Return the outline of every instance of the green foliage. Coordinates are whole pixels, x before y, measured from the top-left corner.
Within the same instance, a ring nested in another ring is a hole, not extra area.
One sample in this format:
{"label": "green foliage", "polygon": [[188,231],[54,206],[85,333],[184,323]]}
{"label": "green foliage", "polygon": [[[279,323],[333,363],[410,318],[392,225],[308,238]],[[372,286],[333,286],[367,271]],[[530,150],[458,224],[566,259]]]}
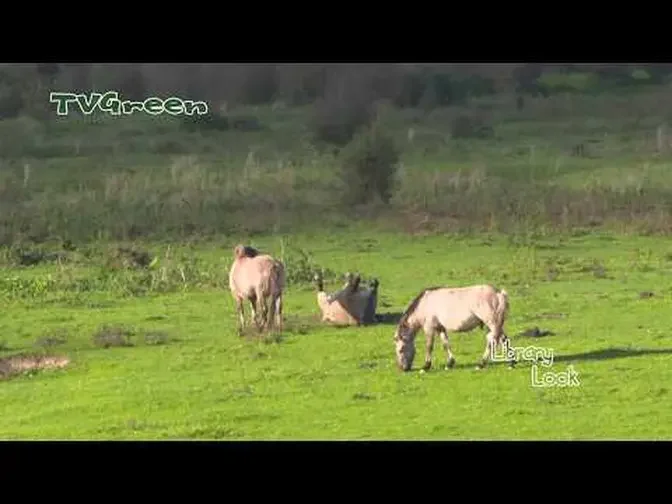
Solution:
{"label": "green foliage", "polygon": [[393,103],[400,107],[421,107],[430,110],[437,107],[443,107],[465,103],[470,98],[494,94],[494,80],[478,75],[460,75],[450,71],[436,70],[426,67],[419,70],[410,71],[402,75],[398,93],[393,98]]}
{"label": "green foliage", "polygon": [[451,136],[454,138],[487,138],[493,136],[493,132],[492,127],[487,124],[483,118],[476,115],[458,114],[451,122]]}
{"label": "green foliage", "polygon": [[321,99],[316,102],[312,120],[313,141],[318,145],[326,143],[341,147],[349,142],[358,129],[368,124],[372,117],[372,105],[362,98],[350,100],[342,100],[333,98],[328,100]]}
{"label": "green foliage", "polygon": [[20,87],[20,82],[5,68],[0,71],[0,119],[12,118],[18,116],[20,112],[24,107],[24,101]]}
{"label": "green foliage", "polygon": [[601,82],[598,74],[585,72],[571,72],[567,73],[545,73],[539,77],[538,82],[550,93],[572,92],[579,93],[595,93],[599,91]]}
{"label": "green foliage", "polygon": [[240,89],[240,102],[246,104],[254,105],[270,103],[276,98],[278,87],[276,68],[272,65],[260,65],[252,64],[245,73],[243,83]]}
{"label": "green foliage", "polygon": [[345,204],[358,204],[367,203],[376,198],[387,204],[393,196],[394,180],[400,155],[393,138],[386,134],[378,124],[374,123],[371,127],[360,132],[353,139],[341,152],[341,178],[345,188],[344,199]]}
{"label": "green foliage", "polygon": [[313,283],[315,273],[320,272],[325,280],[330,280],[336,277],[335,272],[328,268],[317,264],[310,253],[302,248],[290,246],[284,238],[282,241],[282,252],[280,257],[285,267],[286,278],[288,285],[305,285]]}

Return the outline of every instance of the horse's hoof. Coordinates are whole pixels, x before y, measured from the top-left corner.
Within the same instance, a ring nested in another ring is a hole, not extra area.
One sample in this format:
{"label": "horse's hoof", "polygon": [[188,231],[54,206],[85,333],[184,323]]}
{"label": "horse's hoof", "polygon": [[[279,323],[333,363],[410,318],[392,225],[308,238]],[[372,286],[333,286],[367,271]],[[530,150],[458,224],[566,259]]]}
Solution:
{"label": "horse's hoof", "polygon": [[455,365],[455,359],[450,359],[452,360],[448,361],[445,367],[445,369],[450,369],[454,367]]}

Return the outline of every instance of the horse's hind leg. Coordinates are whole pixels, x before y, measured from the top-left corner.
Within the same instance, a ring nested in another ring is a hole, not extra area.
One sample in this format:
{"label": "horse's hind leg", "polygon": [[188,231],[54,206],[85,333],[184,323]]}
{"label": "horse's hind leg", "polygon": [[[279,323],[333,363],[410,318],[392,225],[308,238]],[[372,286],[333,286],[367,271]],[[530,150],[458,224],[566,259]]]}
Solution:
{"label": "horse's hind leg", "polygon": [[248,300],[250,304],[250,324],[256,324],[257,320],[257,315],[256,296],[253,294],[252,296],[248,298]]}
{"label": "horse's hind leg", "polygon": [[267,324],[267,312],[266,299],[261,295],[257,295],[257,326],[258,332],[262,332]]}
{"label": "horse's hind leg", "polygon": [[486,323],[489,330],[486,336],[486,346],[480,363],[477,367],[477,369],[483,369],[492,357],[492,353],[498,345],[502,346],[502,343],[508,342],[508,337],[503,332],[502,327],[492,323]]}
{"label": "horse's hind leg", "polygon": [[[511,343],[509,337],[502,331],[501,343],[508,356],[509,354],[509,350],[511,347]],[[515,352],[510,352],[509,368],[513,369],[517,363],[515,356]]]}
{"label": "horse's hind leg", "polygon": [[450,347],[448,335],[444,328],[440,331],[440,335],[443,343],[444,349],[446,352],[446,364],[445,369],[449,369],[455,366],[455,359]]}
{"label": "horse's hind leg", "polygon": [[278,295],[274,300],[276,321],[275,322],[277,330],[282,334],[283,326],[283,319],[282,312],[283,306],[282,295]]}
{"label": "horse's hind leg", "polygon": [[236,296],[236,310],[238,318],[238,326],[237,330],[239,335],[242,335],[245,324],[244,313],[244,302],[242,298]]}

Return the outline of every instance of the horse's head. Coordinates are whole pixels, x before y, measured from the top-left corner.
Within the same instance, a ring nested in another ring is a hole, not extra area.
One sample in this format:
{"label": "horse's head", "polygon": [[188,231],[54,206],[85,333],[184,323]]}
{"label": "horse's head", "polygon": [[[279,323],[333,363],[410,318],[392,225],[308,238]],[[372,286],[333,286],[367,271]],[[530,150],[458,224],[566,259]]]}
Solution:
{"label": "horse's head", "polygon": [[400,370],[406,372],[410,370],[415,356],[415,351],[414,332],[409,326],[402,322],[397,326],[394,337],[395,348],[397,364]]}

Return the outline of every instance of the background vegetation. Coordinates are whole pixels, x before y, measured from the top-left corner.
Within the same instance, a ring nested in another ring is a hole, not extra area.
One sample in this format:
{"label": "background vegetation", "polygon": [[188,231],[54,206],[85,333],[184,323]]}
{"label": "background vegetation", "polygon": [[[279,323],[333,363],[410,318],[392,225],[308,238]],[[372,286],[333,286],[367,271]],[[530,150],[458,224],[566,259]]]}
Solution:
{"label": "background vegetation", "polygon": [[[670,225],[669,171],[670,65],[382,65],[180,65],[29,64],[0,66],[0,243],[4,245],[51,240],[82,242],[103,239],[170,239],[292,231],[334,225],[346,226],[355,220],[405,231],[474,230],[507,231],[605,226],[636,232],[666,232]],[[105,114],[57,116],[48,91],[119,91],[123,99],[143,99],[153,95],[208,101],[210,115],[183,117],[136,115],[115,117]]]}

